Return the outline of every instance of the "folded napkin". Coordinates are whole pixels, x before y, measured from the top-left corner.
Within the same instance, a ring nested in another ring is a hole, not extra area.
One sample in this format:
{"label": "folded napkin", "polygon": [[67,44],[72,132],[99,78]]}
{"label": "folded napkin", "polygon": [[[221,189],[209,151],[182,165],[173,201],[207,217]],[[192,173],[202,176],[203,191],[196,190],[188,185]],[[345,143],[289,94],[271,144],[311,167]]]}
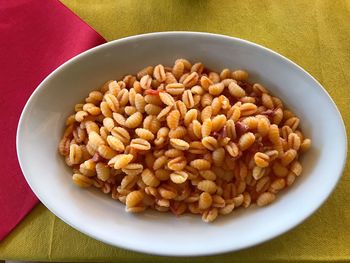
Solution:
{"label": "folded napkin", "polygon": [[100,35],[57,0],[17,0],[15,1],[2,1],[0,8],[0,83],[1,90],[0,103],[0,118],[2,125],[0,132],[1,157],[0,188],[0,240],[4,238],[21,220],[33,207],[38,201],[27,184],[23,176],[18,163],[16,153],[16,129],[20,114],[27,100],[36,87],[47,75],[61,64],[76,55],[92,47],[106,42]]}

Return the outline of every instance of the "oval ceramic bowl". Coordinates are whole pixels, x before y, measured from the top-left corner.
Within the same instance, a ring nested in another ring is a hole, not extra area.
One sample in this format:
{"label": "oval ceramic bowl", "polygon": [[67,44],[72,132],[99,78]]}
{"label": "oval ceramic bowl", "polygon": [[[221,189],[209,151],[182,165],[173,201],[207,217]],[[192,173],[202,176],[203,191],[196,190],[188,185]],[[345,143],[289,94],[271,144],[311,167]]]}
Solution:
{"label": "oval ceramic bowl", "polygon": [[[17,151],[22,170],[31,188],[45,206],[61,219],[78,230],[94,238],[109,244],[137,251],[162,255],[186,256],[205,255],[237,250],[257,244],[275,237],[293,228],[312,214],[330,195],[341,175],[346,157],[346,135],[341,117],[334,103],[319,83],[305,71],[294,63],[271,50],[250,42],[225,36],[204,33],[180,32],[165,32],[134,36],[110,42],[85,52],[65,63],[48,76],[38,87],[28,101],[24,109],[19,123],[17,135]],[[63,131],[66,117],[71,114],[75,103],[79,102],[91,91],[100,87],[106,80],[119,78],[126,74],[135,73],[146,66],[161,63],[165,65],[172,65],[175,59],[181,57],[186,58],[192,61],[200,61],[213,70],[242,68],[248,70],[253,81],[261,82],[274,94],[278,96],[300,117],[303,131],[313,141],[312,148],[302,159],[303,174],[290,189],[281,193],[272,205],[262,208],[240,209],[228,216],[223,216],[211,224],[203,223],[199,216],[185,215],[178,218],[169,213],[150,211],[136,215],[125,212],[124,205],[92,189],[83,190],[72,184],[71,177],[72,173],[56,150]]]}

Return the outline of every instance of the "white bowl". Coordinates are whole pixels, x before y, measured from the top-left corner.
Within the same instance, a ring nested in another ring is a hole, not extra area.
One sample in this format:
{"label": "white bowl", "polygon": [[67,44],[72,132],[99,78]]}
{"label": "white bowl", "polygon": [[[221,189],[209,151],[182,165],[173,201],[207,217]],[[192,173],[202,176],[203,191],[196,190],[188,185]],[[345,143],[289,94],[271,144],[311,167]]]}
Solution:
{"label": "white bowl", "polygon": [[[28,101],[22,113],[17,132],[17,146],[18,158],[25,177],[31,188],[43,204],[57,216],[76,229],[94,238],[109,244],[137,251],[162,255],[186,256],[205,255],[237,250],[257,244],[275,237],[293,228],[315,212],[331,193],[340,177],[346,160],[346,135],[344,125],[340,114],[332,100],[319,83],[305,71],[294,63],[271,50],[250,42],[225,36],[203,33],[181,32],[166,32],[134,36],[110,42],[85,52],[65,63],[48,76],[38,87]],[[72,173],[57,152],[57,146],[63,131],[65,119],[72,111],[74,105],[87,95],[89,91],[96,89],[106,80],[119,78],[128,73],[135,73],[143,67],[160,63],[170,65],[180,56],[195,61],[200,61],[213,70],[242,68],[248,70],[253,80],[264,84],[300,117],[303,131],[312,141],[312,149],[302,158],[303,174],[291,188],[279,195],[277,200],[268,207],[241,209],[210,224],[203,223],[198,216],[186,215],[176,218],[171,214],[149,211],[139,215],[126,213],[123,205],[94,190],[83,190],[72,184],[71,177]]]}

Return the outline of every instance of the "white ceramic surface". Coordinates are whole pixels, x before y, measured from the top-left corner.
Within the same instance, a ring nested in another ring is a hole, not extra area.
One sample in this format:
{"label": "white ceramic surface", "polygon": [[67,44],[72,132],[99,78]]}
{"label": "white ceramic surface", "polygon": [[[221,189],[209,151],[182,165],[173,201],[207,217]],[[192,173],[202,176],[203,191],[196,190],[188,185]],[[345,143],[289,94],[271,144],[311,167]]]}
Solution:
{"label": "white ceramic surface", "polygon": [[[258,45],[239,39],[214,34],[183,32],[164,32],[135,36],[113,41],[85,52],[65,63],[48,76],[38,87],[27,102],[20,120],[17,133],[17,150],[21,168],[31,188],[46,207],[71,226],[88,235],[109,244],[129,249],[153,254],[182,256],[189,255],[205,255],[242,249],[263,242],[279,235],[296,226],[313,213],[329,196],[341,175],[346,157],[346,135],[341,117],[334,103],[319,83],[300,67],[277,53]],[[63,131],[65,118],[72,113],[73,106],[88,94],[88,92],[97,88],[106,80],[119,78],[128,73],[135,73],[143,67],[160,63],[170,65],[179,57],[202,62],[211,69],[218,70],[225,68],[242,68],[248,70],[253,80],[263,83],[274,94],[278,96],[301,118],[302,128],[306,135],[312,139],[313,147],[302,160],[304,168],[303,174],[290,189],[279,196],[276,202],[265,208],[254,208],[238,210],[230,215],[220,218],[212,224],[203,223],[200,217],[188,215],[177,218],[170,214],[148,211],[139,215],[126,213],[123,205],[94,190],[82,190],[71,183],[71,172],[57,152],[57,146]]]}

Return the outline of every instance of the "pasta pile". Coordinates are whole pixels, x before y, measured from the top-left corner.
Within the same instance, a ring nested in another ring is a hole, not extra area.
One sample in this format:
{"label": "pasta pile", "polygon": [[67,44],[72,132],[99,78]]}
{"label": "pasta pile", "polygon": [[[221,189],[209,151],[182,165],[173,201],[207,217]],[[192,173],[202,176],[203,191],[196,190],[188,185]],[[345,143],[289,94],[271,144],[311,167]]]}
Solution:
{"label": "pasta pile", "polygon": [[73,182],[82,187],[94,186],[113,198],[125,204],[127,212],[140,212],[150,207],[162,212],[170,211],[177,216],[187,212],[201,215],[204,222],[212,222],[220,214],[229,214],[238,207],[246,208],[255,203],[259,206],[264,206],[274,201],[278,192],[292,184],[302,171],[299,156],[310,148],[311,140],[305,137],[299,128],[299,119],[290,110],[286,109],[280,99],[271,95],[265,87],[258,83],[252,84],[248,82],[248,75],[246,71],[225,69],[218,73],[209,70],[201,63],[191,64],[187,59],[177,59],[173,67],[165,67],[161,65],[145,67],[136,76],[128,75],[119,81],[108,81],[98,90],[91,92],[82,104],[75,104],[75,113],[67,118],[65,131],[59,145],[59,153],[65,157],[66,164],[73,168]]}

